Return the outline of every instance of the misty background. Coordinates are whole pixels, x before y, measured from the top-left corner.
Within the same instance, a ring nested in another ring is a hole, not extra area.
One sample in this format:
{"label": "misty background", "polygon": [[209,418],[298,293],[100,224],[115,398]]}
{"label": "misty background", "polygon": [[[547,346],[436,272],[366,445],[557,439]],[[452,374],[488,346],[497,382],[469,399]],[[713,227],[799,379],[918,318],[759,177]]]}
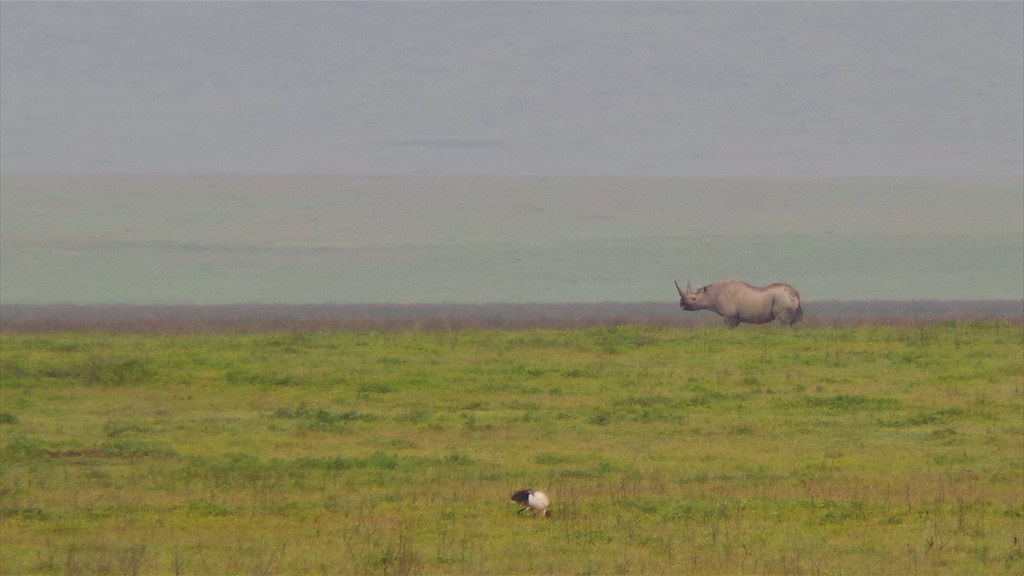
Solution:
{"label": "misty background", "polygon": [[704,284],[726,277],[793,283],[809,300],[1024,299],[1024,6],[1019,3],[22,3],[0,2],[0,300],[7,303],[124,303],[147,304],[426,302],[574,302],[674,300],[674,278]]}

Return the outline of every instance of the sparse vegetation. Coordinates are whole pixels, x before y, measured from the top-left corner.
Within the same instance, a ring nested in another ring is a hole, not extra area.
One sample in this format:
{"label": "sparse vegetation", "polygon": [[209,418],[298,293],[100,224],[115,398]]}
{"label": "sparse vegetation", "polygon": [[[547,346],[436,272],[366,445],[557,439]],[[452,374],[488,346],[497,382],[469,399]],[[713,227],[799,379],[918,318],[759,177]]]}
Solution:
{"label": "sparse vegetation", "polygon": [[[494,574],[498,573],[1021,574],[1024,569],[1024,329],[1017,321],[829,325],[810,323],[802,330],[615,324],[579,328],[383,327],[261,332],[50,332],[0,335],[0,571],[4,574]],[[517,515],[508,495],[527,485],[549,494],[553,518],[545,523]]]}

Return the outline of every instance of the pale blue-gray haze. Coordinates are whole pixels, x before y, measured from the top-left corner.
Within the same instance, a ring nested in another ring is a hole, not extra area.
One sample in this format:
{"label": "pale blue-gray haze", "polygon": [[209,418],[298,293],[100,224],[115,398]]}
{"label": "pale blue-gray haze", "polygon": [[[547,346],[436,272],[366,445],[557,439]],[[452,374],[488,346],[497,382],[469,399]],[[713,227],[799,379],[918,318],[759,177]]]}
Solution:
{"label": "pale blue-gray haze", "polygon": [[573,302],[675,300],[674,279],[704,284],[728,277],[792,283],[809,299],[1024,299],[1024,2],[914,3],[465,2],[230,2],[1,2],[0,12],[0,301],[7,303],[72,303]]}

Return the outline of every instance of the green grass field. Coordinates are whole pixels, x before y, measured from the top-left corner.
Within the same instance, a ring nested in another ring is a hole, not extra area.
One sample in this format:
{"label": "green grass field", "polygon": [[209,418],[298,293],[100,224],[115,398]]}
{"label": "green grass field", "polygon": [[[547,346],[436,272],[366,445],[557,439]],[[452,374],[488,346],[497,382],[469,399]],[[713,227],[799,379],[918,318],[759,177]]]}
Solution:
{"label": "green grass field", "polygon": [[[721,329],[629,325],[571,329],[480,329],[191,334],[70,333],[0,335],[0,428],[2,435],[0,570],[5,574],[1016,574],[1024,573],[1024,328],[1020,323],[984,322],[885,326]],[[545,490],[552,499],[552,520],[517,515],[510,493],[525,486]]]}

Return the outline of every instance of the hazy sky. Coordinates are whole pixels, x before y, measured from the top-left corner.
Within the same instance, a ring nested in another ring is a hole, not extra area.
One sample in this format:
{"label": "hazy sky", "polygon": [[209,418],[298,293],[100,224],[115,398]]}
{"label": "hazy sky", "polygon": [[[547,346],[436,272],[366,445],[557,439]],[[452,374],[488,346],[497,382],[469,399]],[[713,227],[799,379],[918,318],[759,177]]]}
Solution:
{"label": "hazy sky", "polygon": [[56,3],[0,2],[0,167],[5,172],[418,174],[768,176],[890,175],[1020,175],[1024,169],[1024,3],[334,3]]}

